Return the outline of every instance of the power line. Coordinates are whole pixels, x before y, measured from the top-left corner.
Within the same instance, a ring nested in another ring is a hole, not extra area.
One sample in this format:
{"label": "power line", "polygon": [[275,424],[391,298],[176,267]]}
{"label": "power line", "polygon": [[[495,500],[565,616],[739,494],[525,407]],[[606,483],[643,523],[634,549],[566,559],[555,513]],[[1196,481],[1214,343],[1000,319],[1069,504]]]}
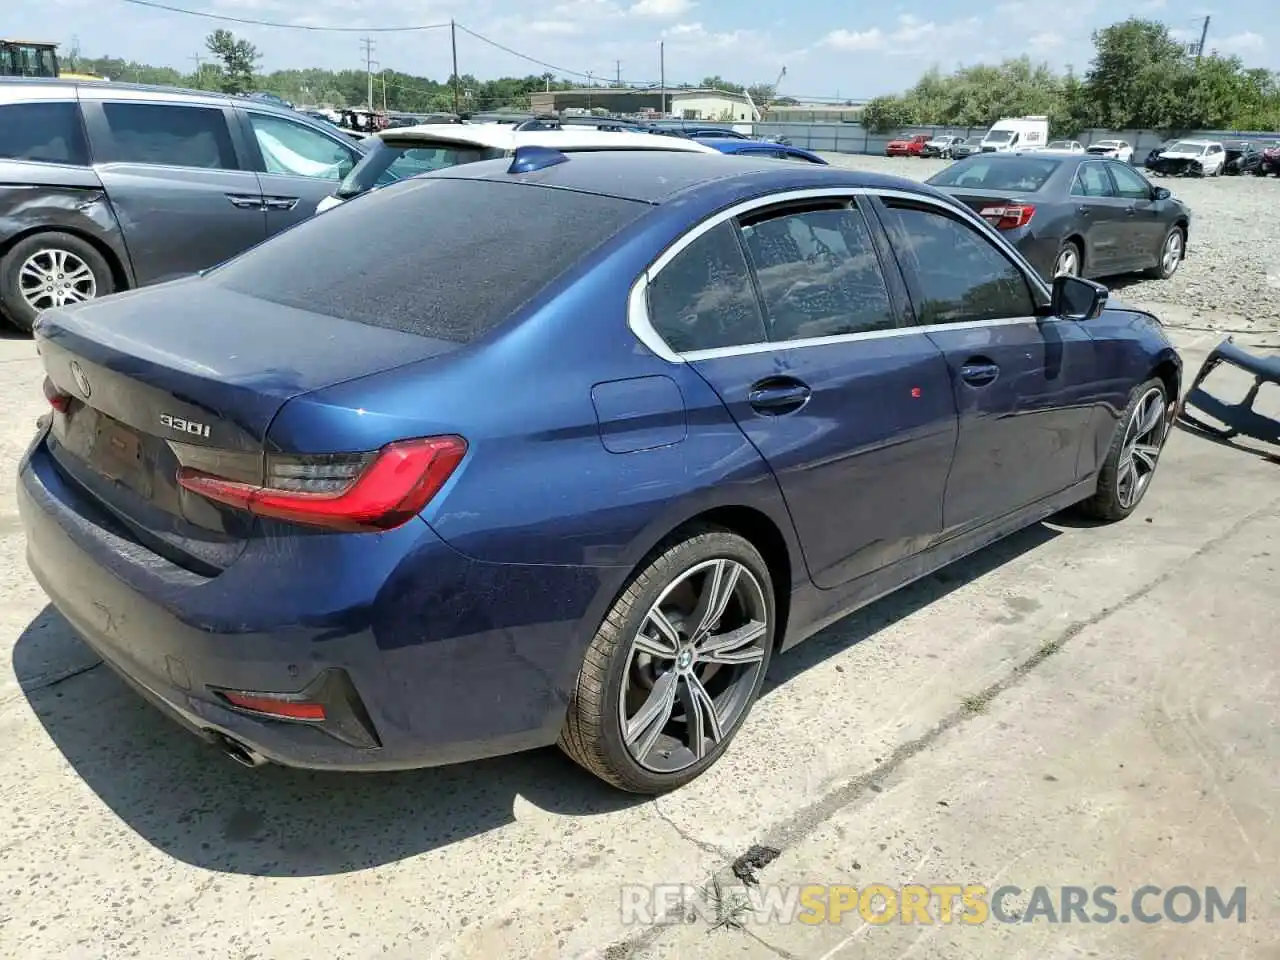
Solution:
{"label": "power line", "polygon": [[139,6],[219,21],[248,25],[316,32],[377,33],[389,33],[416,32],[448,28],[449,22],[442,23],[388,27],[349,27],[322,25],[309,25],[236,17],[173,6],[153,0],[120,0],[123,2]]}
{"label": "power line", "polygon": [[[459,23],[457,29],[487,44],[518,58],[535,64],[562,75],[568,75],[585,79],[591,81],[597,74],[593,72],[576,71],[549,63],[520,52],[495,41],[474,31]],[[626,81],[635,86],[648,85],[650,81]],[[618,83],[623,82],[619,74]]]}

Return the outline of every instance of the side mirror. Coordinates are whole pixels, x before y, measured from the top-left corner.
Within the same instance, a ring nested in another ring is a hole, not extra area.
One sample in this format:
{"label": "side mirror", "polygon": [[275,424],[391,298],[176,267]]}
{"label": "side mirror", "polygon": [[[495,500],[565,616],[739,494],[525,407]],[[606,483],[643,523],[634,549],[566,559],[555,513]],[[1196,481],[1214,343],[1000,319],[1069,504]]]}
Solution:
{"label": "side mirror", "polygon": [[1154,190],[1154,200],[1166,200],[1171,198],[1172,194],[1171,190],[1165,187],[1156,187]]}
{"label": "side mirror", "polygon": [[1080,321],[1094,319],[1101,315],[1108,301],[1109,291],[1105,286],[1076,276],[1060,275],[1053,280],[1051,308],[1054,315],[1066,319]]}

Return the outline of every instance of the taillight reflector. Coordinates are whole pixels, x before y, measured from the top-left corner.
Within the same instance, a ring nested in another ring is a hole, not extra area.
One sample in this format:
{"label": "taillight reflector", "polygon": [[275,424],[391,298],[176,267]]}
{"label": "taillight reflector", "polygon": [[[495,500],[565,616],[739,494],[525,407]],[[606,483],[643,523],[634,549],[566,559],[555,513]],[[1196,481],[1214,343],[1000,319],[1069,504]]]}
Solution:
{"label": "taillight reflector", "polygon": [[184,488],[203,497],[265,517],[350,532],[388,530],[408,522],[424,508],[445,483],[466,454],[467,442],[456,435],[393,442],[373,454],[300,457],[268,455],[265,483],[255,484],[226,479],[187,467],[178,470],[177,482]]}
{"label": "taillight reflector", "polygon": [[219,691],[220,695],[231,704],[242,709],[267,716],[283,719],[318,722],[326,719],[325,707],[319,703],[295,700],[263,694],[253,694]]}
{"label": "taillight reflector", "polygon": [[998,229],[1004,230],[1013,229],[1025,226],[1030,222],[1035,212],[1035,207],[1031,204],[1009,204],[1005,205],[985,207],[980,211],[980,215]]}
{"label": "taillight reflector", "polygon": [[72,396],[62,391],[46,376],[43,382],[43,393],[52,408],[60,412],[67,412]]}

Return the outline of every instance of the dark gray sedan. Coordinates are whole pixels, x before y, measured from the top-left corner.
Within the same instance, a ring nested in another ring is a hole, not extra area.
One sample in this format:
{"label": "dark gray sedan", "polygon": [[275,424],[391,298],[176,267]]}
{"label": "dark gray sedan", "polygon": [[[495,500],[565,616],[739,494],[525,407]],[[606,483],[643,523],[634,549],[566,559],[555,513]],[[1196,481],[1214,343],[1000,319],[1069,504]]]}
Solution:
{"label": "dark gray sedan", "polygon": [[1155,186],[1131,166],[1115,159],[1041,151],[1032,153],[983,153],[958,161],[926,181],[969,206],[1000,231],[1047,280],[1059,274],[1101,277],[1142,271],[1159,279],[1173,276],[1186,254],[1191,211],[1165,188]]}

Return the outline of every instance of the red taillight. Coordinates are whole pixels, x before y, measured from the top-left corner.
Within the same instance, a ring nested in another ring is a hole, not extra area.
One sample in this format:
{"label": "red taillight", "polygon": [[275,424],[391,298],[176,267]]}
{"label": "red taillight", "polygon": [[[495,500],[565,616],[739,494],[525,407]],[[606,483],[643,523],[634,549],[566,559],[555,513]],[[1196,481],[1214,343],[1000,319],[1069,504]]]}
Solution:
{"label": "red taillight", "polygon": [[421,511],[449,478],[467,451],[466,440],[455,435],[394,442],[372,454],[343,454],[323,456],[286,456],[269,454],[266,459],[265,483],[255,484],[231,480],[183,466],[176,477],[181,486],[208,499],[246,510],[258,516],[352,532],[390,529],[404,524]]}
{"label": "red taillight", "polygon": [[1028,225],[1035,213],[1035,205],[1027,204],[1008,204],[1008,205],[984,207],[980,212],[981,216],[998,229],[1003,230],[1014,229]]}
{"label": "red taillight", "polygon": [[304,701],[265,694],[253,694],[224,691],[217,691],[227,702],[242,709],[266,716],[282,719],[318,722],[324,721],[326,717],[324,706],[319,703]]}
{"label": "red taillight", "polygon": [[70,395],[60,390],[50,378],[46,377],[43,382],[43,389],[44,395],[52,408],[60,412],[66,412],[72,399]]}

